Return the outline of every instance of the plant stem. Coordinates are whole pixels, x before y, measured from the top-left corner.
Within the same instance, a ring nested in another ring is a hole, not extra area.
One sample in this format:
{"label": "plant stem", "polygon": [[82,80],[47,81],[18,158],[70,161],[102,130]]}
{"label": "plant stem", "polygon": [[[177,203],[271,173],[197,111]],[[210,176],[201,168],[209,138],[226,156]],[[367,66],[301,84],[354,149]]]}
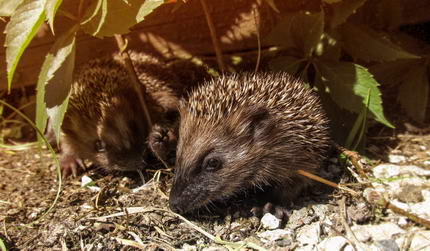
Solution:
{"label": "plant stem", "polygon": [[222,56],[222,52],[217,37],[215,27],[212,20],[211,16],[210,16],[206,2],[206,0],[200,0],[206,19],[209,28],[212,41],[215,51],[218,65],[221,72],[225,72],[225,66],[223,62]]}
{"label": "plant stem", "polygon": [[124,61],[126,70],[127,70],[131,78],[133,85],[134,88],[137,94],[142,108],[144,113],[144,116],[146,120],[148,127],[148,132],[152,126],[152,120],[149,112],[148,107],[145,101],[143,93],[146,93],[146,89],[145,87],[140,81],[136,73],[132,62],[130,58],[130,56],[126,48],[126,44],[121,34],[115,34],[115,38],[121,55]]}

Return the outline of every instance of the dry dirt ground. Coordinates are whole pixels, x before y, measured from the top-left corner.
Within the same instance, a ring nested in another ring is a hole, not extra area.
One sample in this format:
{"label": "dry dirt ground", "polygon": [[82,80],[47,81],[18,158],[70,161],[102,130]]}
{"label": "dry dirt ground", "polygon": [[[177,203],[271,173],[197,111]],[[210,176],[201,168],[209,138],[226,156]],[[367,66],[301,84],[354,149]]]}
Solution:
{"label": "dry dirt ground", "polygon": [[[107,173],[92,166],[79,177],[64,180],[58,202],[52,210],[42,217],[57,195],[58,180],[52,155],[45,149],[32,147],[21,151],[15,151],[0,149],[0,236],[8,250],[134,250],[138,249],[157,250],[172,250],[176,249],[193,250],[223,250],[235,248],[244,249],[278,250],[303,249],[303,232],[313,232],[306,227],[317,225],[319,241],[334,235],[347,237],[352,225],[370,225],[385,222],[397,222],[395,214],[385,208],[368,202],[361,196],[354,197],[348,192],[330,188],[319,183],[291,206],[291,216],[280,228],[291,232],[276,240],[264,240],[261,234],[266,231],[261,225],[259,219],[250,215],[247,203],[238,202],[232,206],[219,207],[216,213],[186,216],[192,223],[168,210],[168,195],[171,184],[172,171],[156,163],[145,175],[146,185],[136,173]],[[369,137],[368,151],[374,160],[367,160],[364,165],[365,170],[381,162],[386,162],[387,153],[397,154],[405,157],[403,164],[414,164],[430,170],[429,165],[422,164],[430,159],[430,136],[424,134],[416,128],[410,128],[404,132],[395,134],[386,130]],[[342,184],[360,193],[368,185],[358,182],[351,173],[360,173],[351,164],[344,164],[332,158],[321,171],[319,175]],[[401,229],[423,229],[423,227],[407,218]],[[88,185],[82,186],[82,176],[89,176],[93,181]]]}

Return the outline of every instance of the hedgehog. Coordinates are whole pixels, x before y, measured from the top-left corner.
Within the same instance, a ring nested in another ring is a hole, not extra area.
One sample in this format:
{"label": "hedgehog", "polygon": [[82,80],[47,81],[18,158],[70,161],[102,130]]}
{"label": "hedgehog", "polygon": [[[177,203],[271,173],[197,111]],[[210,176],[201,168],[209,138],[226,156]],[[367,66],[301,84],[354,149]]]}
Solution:
{"label": "hedgehog", "polygon": [[97,166],[109,170],[117,170],[126,171],[143,169],[146,165],[146,161],[149,155],[154,154],[158,157],[165,158],[175,150],[177,134],[175,127],[175,122],[178,115],[178,108],[181,85],[174,74],[166,68],[164,63],[152,56],[143,53],[131,52],[130,56],[139,79],[146,91],[144,96],[154,124],[152,128],[148,128],[138,96],[135,91],[131,80],[121,56],[117,54],[113,57],[92,60],[83,66],[76,76],[72,85],[68,109],[65,115],[61,129],[61,166],[65,176],[71,173],[76,176],[77,170],[84,167],[83,160],[88,159]]}
{"label": "hedgehog", "polygon": [[285,217],[286,205],[291,203],[311,182],[296,172],[300,169],[312,173],[320,167],[331,145],[329,122],[317,95],[302,82],[284,73],[271,73],[265,72],[225,75],[210,81],[192,91],[187,100],[182,99],[179,106],[180,120],[175,170],[169,201],[170,208],[177,213],[186,214],[235,197],[257,190],[265,200],[262,207],[254,207],[253,210],[275,210],[279,218]]}

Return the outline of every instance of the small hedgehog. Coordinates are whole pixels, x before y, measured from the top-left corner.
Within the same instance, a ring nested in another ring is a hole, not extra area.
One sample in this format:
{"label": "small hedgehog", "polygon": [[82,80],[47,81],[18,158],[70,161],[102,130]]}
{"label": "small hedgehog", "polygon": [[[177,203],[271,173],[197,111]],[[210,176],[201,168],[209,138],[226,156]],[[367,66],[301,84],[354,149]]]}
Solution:
{"label": "small hedgehog", "polygon": [[[276,205],[277,216],[283,218],[285,212],[282,206],[294,199],[310,181],[296,173],[299,169],[311,172],[320,166],[331,144],[328,120],[317,96],[301,82],[281,73],[263,73],[249,74],[222,76],[196,89],[189,95],[189,99],[180,101],[180,124],[173,186],[170,194],[169,203],[172,210],[179,213],[187,213],[209,205],[213,202],[225,201],[233,196],[251,191],[261,190],[269,205]],[[268,205],[263,209],[271,210]]]}
{"label": "small hedgehog", "polygon": [[174,150],[176,143],[176,135],[174,122],[178,114],[177,110],[179,101],[178,91],[181,87],[174,74],[169,71],[162,62],[155,58],[146,54],[134,52],[130,55],[140,81],[147,88],[145,98],[155,126],[149,130],[137,95],[121,57],[117,55],[113,58],[99,59],[93,60],[87,63],[76,76],[72,87],[68,109],[65,115],[61,130],[61,148],[62,152],[61,161],[64,176],[72,172],[75,176],[78,167],[83,167],[82,159],[88,159],[98,166],[107,169],[124,171],[142,169],[145,165],[148,147],[157,155],[162,158],[166,158],[170,147]]}

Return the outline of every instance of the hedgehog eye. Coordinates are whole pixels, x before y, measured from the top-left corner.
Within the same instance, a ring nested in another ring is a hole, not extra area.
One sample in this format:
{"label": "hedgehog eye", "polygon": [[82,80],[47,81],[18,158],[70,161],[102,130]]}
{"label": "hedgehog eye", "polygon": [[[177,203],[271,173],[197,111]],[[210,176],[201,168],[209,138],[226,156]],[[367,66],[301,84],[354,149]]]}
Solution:
{"label": "hedgehog eye", "polygon": [[106,150],[106,144],[105,142],[101,140],[97,140],[95,143],[95,148],[97,152],[105,152]]}
{"label": "hedgehog eye", "polygon": [[209,171],[213,171],[217,170],[221,167],[221,163],[222,164],[220,159],[219,158],[211,157],[213,158],[209,158],[206,163],[205,168],[205,169]]}

